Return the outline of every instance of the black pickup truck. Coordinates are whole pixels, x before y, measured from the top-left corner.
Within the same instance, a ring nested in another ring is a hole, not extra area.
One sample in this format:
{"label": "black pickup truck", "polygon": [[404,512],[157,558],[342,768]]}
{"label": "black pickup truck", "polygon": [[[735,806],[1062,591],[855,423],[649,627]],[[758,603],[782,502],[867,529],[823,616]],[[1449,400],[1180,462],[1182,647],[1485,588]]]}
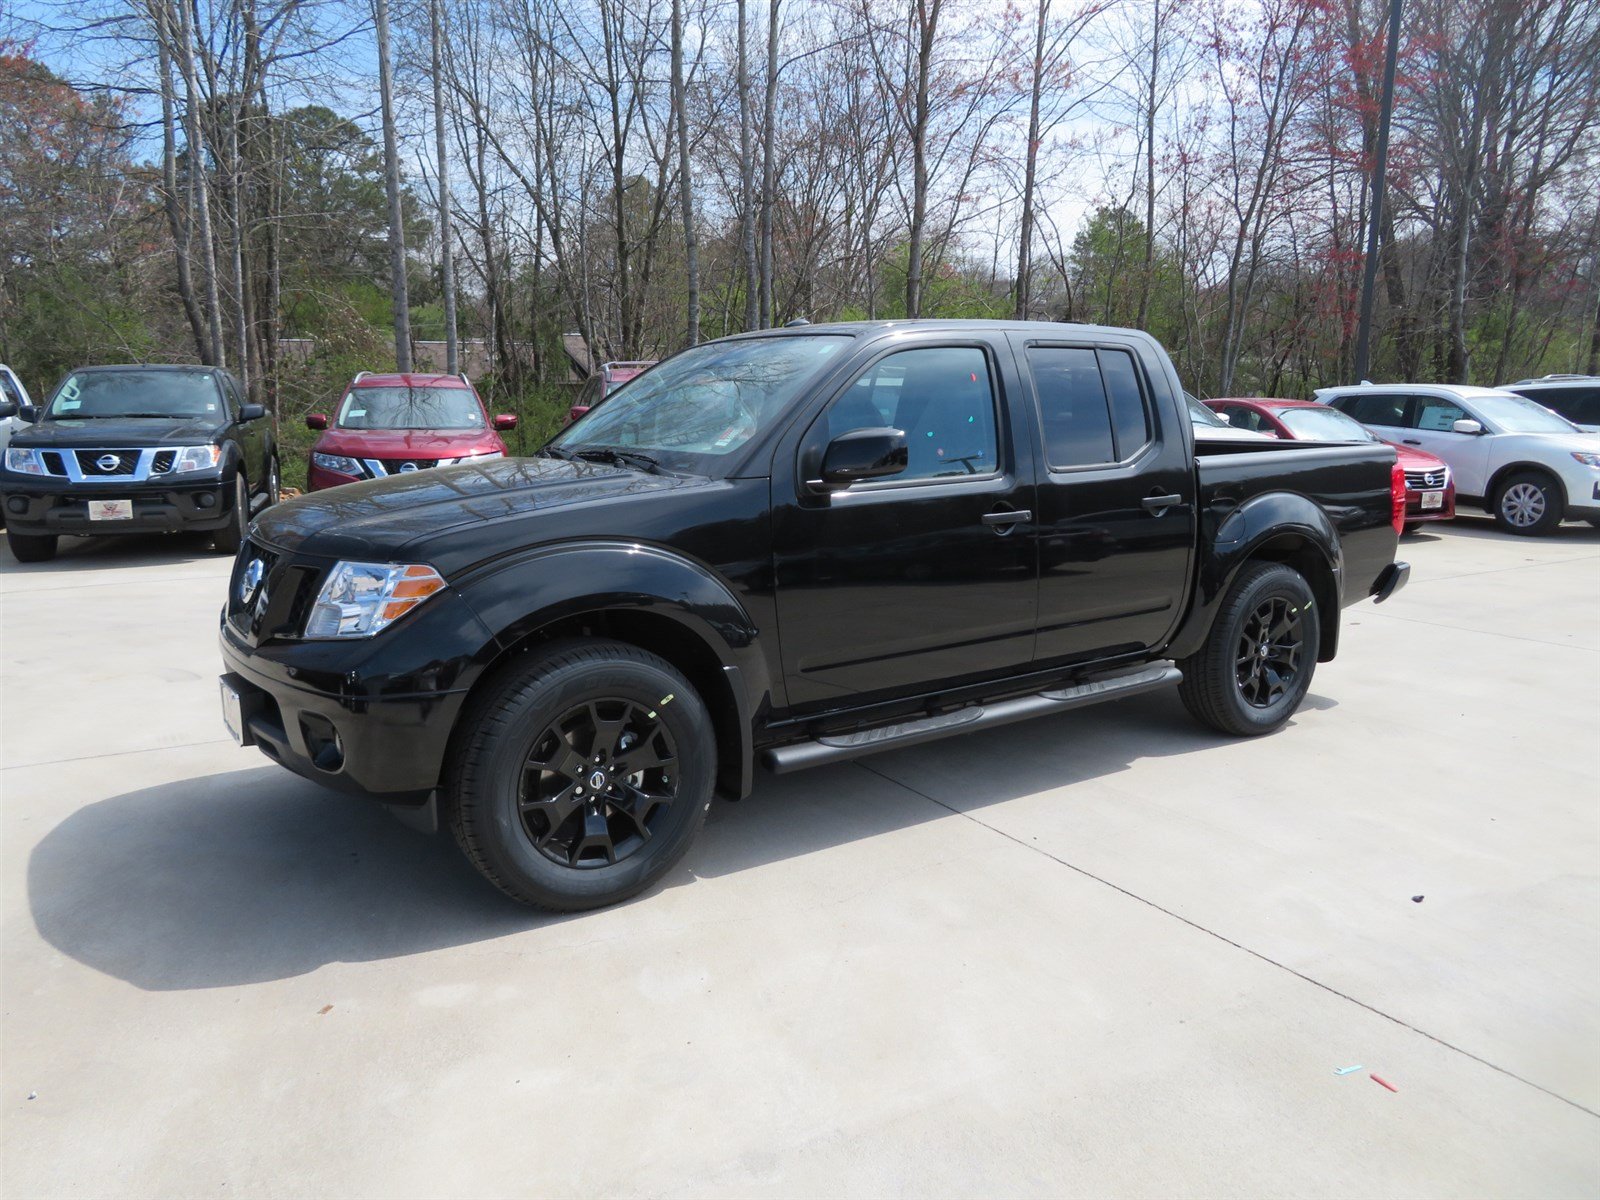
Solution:
{"label": "black pickup truck", "polygon": [[1341,607],[1400,588],[1409,570],[1393,558],[1404,507],[1390,447],[1195,439],[1172,364],[1149,336],[1128,330],[1042,323],[893,322],[810,326],[712,341],[665,361],[551,441],[538,455],[355,484],[282,504],[257,519],[237,559],[221,624],[224,717],[238,739],[304,776],[445,820],[482,874],[518,901],[561,910],[607,905],[647,887],[685,853],[715,793],[734,800],[750,792],[757,761],[778,773],[1177,684],[1193,715],[1230,735],[1277,730],[1304,698],[1316,664],[1336,654]]}
{"label": "black pickup truck", "polygon": [[30,424],[13,435],[0,470],[0,506],[4,509],[11,553],[22,563],[54,558],[60,534],[91,536],[161,532],[207,532],[221,551],[237,552],[252,514],[276,502],[281,488],[275,425],[263,405],[248,403],[236,378],[225,369],[201,366],[129,365],[79,368],[63,378],[42,410],[0,402],[0,417],[20,416]]}

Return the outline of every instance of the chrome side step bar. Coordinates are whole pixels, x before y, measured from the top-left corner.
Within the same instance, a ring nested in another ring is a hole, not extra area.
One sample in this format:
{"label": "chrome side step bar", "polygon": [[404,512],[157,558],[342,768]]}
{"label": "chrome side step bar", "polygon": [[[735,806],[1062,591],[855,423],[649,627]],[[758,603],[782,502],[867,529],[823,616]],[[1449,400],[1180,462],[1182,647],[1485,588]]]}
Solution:
{"label": "chrome side step bar", "polygon": [[1178,682],[1182,676],[1177,666],[1163,662],[1065,687],[988,704],[979,704],[941,714],[767,749],[761,757],[765,766],[779,774],[849,759],[878,751],[918,744],[961,732],[1001,725],[1155,690]]}

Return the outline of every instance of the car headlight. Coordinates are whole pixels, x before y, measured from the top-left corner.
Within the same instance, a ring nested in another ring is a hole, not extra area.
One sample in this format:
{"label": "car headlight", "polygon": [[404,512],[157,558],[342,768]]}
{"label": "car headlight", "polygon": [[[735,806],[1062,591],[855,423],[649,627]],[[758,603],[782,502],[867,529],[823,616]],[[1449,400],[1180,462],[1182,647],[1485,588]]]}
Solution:
{"label": "car headlight", "polygon": [[180,447],[170,470],[174,474],[214,469],[221,460],[222,452],[221,447],[214,445]]}
{"label": "car headlight", "polygon": [[495,450],[482,453],[464,456],[451,460],[451,465],[505,458],[505,454],[501,451]]}
{"label": "car headlight", "polygon": [[1600,453],[1592,452],[1572,452],[1570,456],[1581,464],[1591,468],[1600,469]]}
{"label": "car headlight", "polygon": [[358,477],[363,474],[360,464],[355,459],[345,456],[314,452],[311,457],[314,466],[327,470]]}
{"label": "car headlight", "polygon": [[423,564],[340,562],[336,564],[322,587],[308,619],[304,636],[309,639],[361,638],[374,635],[445,587],[445,582],[433,567]]}
{"label": "car headlight", "polygon": [[5,456],[5,465],[8,470],[22,474],[43,475],[47,474],[40,452],[34,449],[8,447]]}

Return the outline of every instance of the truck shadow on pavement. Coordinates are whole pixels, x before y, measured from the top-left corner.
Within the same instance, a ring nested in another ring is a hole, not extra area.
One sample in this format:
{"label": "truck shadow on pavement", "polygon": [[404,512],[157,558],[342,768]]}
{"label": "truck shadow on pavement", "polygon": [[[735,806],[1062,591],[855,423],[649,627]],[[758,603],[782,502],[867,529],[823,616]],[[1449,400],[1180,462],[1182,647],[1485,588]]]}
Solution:
{"label": "truck shadow on pavement", "polygon": [[171,534],[123,535],[93,538],[64,535],[59,538],[57,556],[43,563],[19,564],[9,550],[0,555],[0,572],[35,575],[49,575],[120,567],[178,565],[199,562],[227,562],[232,557],[213,548],[210,534],[179,533]]}
{"label": "truck shadow on pavement", "polygon": [[[536,937],[542,928],[587,917],[532,913],[501,896],[466,863],[447,831],[431,838],[401,824],[376,805],[327,791],[271,765],[144,788],[79,808],[48,833],[33,851],[26,875],[31,911],[40,933],[56,949],[91,968],[151,991],[203,989],[291,978],[332,962],[382,960],[518,934]],[[1206,755],[1234,742],[1195,726],[1172,693],[1140,697],[788,776],[758,775],[755,793],[742,803],[715,805],[703,836],[665,880],[630,904],[648,904],[661,890],[734,874],[983,808],[1035,793],[1112,776],[1144,757],[1193,754],[1199,771]],[[1312,694],[1305,709],[1330,708],[1334,702]]]}

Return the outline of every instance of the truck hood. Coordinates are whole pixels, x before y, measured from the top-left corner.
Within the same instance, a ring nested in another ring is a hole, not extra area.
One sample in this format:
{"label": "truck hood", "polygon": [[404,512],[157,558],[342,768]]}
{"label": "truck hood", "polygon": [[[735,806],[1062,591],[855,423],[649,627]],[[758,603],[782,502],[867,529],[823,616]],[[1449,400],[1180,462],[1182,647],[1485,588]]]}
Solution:
{"label": "truck hood", "polygon": [[[286,501],[267,510],[253,525],[252,539],[279,549],[348,560],[395,561],[409,543],[423,537],[433,538],[460,526],[503,521],[648,494],[709,486],[706,478],[660,475],[604,464],[548,458],[515,458],[458,465],[344,485]],[[560,537],[559,518],[550,525],[550,540]],[[519,545],[527,533],[519,528]]]}
{"label": "truck hood", "polygon": [[111,448],[165,446],[211,442],[225,423],[214,416],[194,417],[62,419],[37,422],[17,432],[11,444],[18,447],[47,448]]}

